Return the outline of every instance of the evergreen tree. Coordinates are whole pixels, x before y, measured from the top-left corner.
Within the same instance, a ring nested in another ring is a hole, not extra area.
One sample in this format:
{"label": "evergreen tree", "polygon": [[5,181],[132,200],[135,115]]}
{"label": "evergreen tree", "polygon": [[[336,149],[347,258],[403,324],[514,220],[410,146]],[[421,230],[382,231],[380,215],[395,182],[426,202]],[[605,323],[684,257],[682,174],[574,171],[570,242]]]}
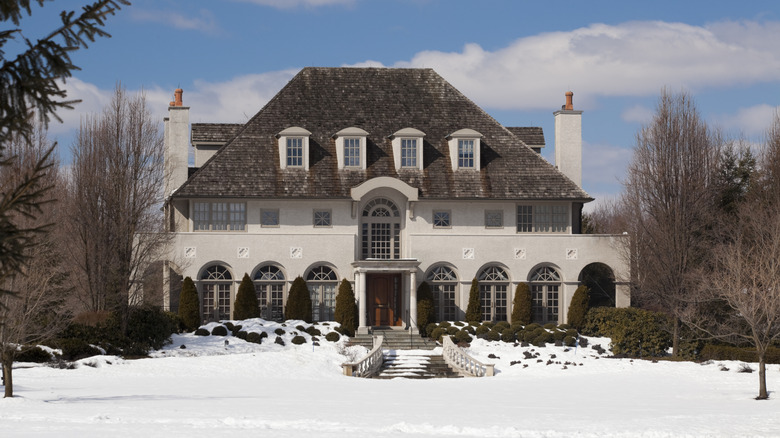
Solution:
{"label": "evergreen tree", "polygon": [[245,273],[238,290],[234,307],[233,318],[236,320],[241,320],[260,317],[260,313],[256,294],[254,284],[248,274]]}
{"label": "evergreen tree", "polygon": [[434,321],[436,317],[434,309],[434,302],[432,293],[430,287],[427,282],[423,281],[417,289],[417,326],[421,333],[425,335],[429,335],[425,331],[426,326],[430,323]]}
{"label": "evergreen tree", "polygon": [[530,289],[527,283],[519,283],[516,288],[513,304],[511,319],[512,323],[518,323],[523,325],[527,325],[531,323],[533,318],[532,307],[532,298],[530,293]]}
{"label": "evergreen tree", "polygon": [[184,326],[187,331],[192,331],[196,329],[200,326],[200,305],[197,291],[193,280],[189,277],[185,277],[182,285],[179,304],[178,314],[181,319]]}
{"label": "evergreen tree", "polygon": [[344,278],[340,284],[336,298],[336,302],[334,314],[335,321],[339,323],[346,336],[354,336],[357,324],[357,315],[358,311],[354,294],[351,283]]}
{"label": "evergreen tree", "polygon": [[469,294],[469,300],[466,313],[466,320],[469,322],[482,322],[482,316],[480,300],[479,295],[479,287],[478,282],[476,278],[473,278]]}
{"label": "evergreen tree", "polygon": [[585,285],[581,285],[576,290],[572,298],[567,315],[567,323],[578,330],[581,330],[584,325],[590,298],[590,291]]}
{"label": "evergreen tree", "polygon": [[288,297],[285,309],[285,319],[290,320],[301,320],[312,323],[312,303],[311,296],[305,281],[302,277],[298,276],[293,282]]}

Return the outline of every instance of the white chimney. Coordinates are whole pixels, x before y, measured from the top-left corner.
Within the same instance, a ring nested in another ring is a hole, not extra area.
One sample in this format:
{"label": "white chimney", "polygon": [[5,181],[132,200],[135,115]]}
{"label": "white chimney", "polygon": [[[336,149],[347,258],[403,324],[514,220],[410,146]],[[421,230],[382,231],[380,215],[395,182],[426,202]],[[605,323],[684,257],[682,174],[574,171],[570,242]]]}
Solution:
{"label": "white chimney", "polygon": [[169,103],[169,115],[164,120],[164,142],[166,175],[165,196],[168,197],[186,181],[188,176],[189,119],[189,107],[183,106],[182,97],[183,89],[175,89],[175,100]]}
{"label": "white chimney", "polygon": [[569,91],[566,94],[566,104],[562,106],[561,110],[554,112],[555,120],[555,165],[565,175],[579,186],[582,187],[582,150],[581,117],[582,111],[575,111],[573,108],[573,92]]}

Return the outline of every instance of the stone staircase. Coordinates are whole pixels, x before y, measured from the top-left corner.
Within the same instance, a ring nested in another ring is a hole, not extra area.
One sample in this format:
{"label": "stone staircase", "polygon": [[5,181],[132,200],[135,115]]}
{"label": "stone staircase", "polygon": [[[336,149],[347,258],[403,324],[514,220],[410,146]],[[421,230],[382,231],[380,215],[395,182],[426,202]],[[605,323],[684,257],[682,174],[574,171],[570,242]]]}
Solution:
{"label": "stone staircase", "polygon": [[373,328],[372,334],[362,335],[357,335],[350,339],[350,345],[361,345],[369,349],[373,349],[373,336],[383,335],[384,339],[382,346],[384,362],[379,372],[373,378],[390,379],[400,377],[418,379],[462,377],[448,366],[441,354],[436,354],[431,351],[438,346],[436,342],[426,338],[422,338],[419,334],[411,334],[406,330]]}
{"label": "stone staircase", "polygon": [[388,350],[431,350],[437,346],[436,342],[427,338],[423,338],[418,334],[410,335],[408,330],[374,328],[372,334],[360,334],[356,335],[350,339],[350,345],[361,345],[369,349],[373,348],[373,336],[380,335],[384,337],[382,348]]}
{"label": "stone staircase", "polygon": [[384,353],[384,362],[381,369],[373,378],[382,379],[404,378],[417,379],[446,378],[453,378],[462,377],[447,365],[442,355],[433,353],[427,350],[386,350]]}

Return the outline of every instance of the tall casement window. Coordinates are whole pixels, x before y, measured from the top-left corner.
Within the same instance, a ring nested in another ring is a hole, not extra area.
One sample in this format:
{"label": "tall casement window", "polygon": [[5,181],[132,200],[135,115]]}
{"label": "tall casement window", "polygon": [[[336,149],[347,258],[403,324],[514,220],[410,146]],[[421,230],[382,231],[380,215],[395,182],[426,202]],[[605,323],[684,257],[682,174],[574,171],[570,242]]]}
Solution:
{"label": "tall casement window", "polygon": [[360,155],[361,149],[360,138],[343,138],[344,146],[344,167],[360,167],[361,165]]}
{"label": "tall casement window", "polygon": [[201,275],[200,279],[202,291],[202,313],[204,321],[217,321],[230,318],[232,275],[227,268],[221,265],[215,265],[206,269]]}
{"label": "tall casement window", "polygon": [[554,233],[565,233],[568,228],[568,205],[517,205],[517,232]]}
{"label": "tall casement window", "polygon": [[246,204],[241,202],[195,202],[193,206],[193,231],[244,231],[246,228]]}
{"label": "tall casement window", "polygon": [[401,220],[399,210],[393,202],[384,198],[377,198],[367,203],[362,213],[362,258],[396,259],[400,258],[400,226]]}
{"label": "tall casement window", "polygon": [[559,322],[559,290],[561,282],[560,275],[554,268],[544,266],[534,271],[530,277],[530,282],[532,301],[533,321],[538,323]]}
{"label": "tall casement window", "polygon": [[417,139],[401,139],[401,168],[418,168],[417,157]]}
{"label": "tall casement window", "polygon": [[312,321],[316,322],[321,321],[334,321],[335,299],[338,282],[338,278],[335,272],[330,268],[326,266],[318,266],[311,270],[307,275],[306,280],[312,302]]}
{"label": "tall casement window", "polygon": [[458,139],[458,168],[474,168],[474,156],[475,158],[474,149],[474,140],[470,139]]}
{"label": "tall casement window", "polygon": [[478,276],[480,300],[483,321],[507,321],[507,292],[509,288],[509,277],[504,269],[494,266],[488,267],[481,271]]}
{"label": "tall casement window", "polygon": [[288,167],[303,167],[304,143],[303,138],[299,137],[291,137],[286,139],[286,151],[287,163],[286,163]]}
{"label": "tall casement window", "polygon": [[285,278],[284,274],[280,268],[274,265],[266,265],[258,269],[254,276],[255,289],[259,307],[262,318],[269,320],[282,321],[284,313]]}
{"label": "tall casement window", "polygon": [[458,320],[456,299],[457,295],[457,277],[455,273],[451,268],[444,266],[439,266],[432,269],[428,274],[426,278],[431,287],[436,315],[437,321],[453,321]]}

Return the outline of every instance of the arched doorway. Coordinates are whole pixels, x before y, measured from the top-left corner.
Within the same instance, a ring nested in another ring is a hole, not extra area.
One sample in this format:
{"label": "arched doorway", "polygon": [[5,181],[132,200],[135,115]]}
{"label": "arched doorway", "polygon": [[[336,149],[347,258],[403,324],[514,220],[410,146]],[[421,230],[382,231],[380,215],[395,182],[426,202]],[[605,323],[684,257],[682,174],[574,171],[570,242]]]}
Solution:
{"label": "arched doorway", "polygon": [[436,321],[454,321],[458,320],[457,293],[457,288],[458,282],[457,275],[453,269],[447,266],[436,266],[430,270],[426,277],[426,281],[430,284],[431,290],[433,297],[436,316]]}
{"label": "arched doorway", "polygon": [[277,321],[283,321],[284,317],[285,275],[281,268],[272,264],[262,266],[255,272],[254,277],[255,290],[260,310],[261,317],[268,320]]}
{"label": "arched doorway", "polygon": [[531,290],[532,302],[533,321],[542,324],[550,322],[559,323],[559,313],[560,301],[559,297],[561,282],[561,277],[557,270],[549,266],[542,266],[532,272],[529,281]]}
{"label": "arched doorway", "polygon": [[579,276],[579,282],[590,289],[590,294],[589,307],[616,307],[616,298],[615,277],[611,268],[603,263],[592,263],[583,268]]}
{"label": "arched doorway", "polygon": [[231,302],[231,295],[232,275],[227,267],[220,264],[216,264],[209,267],[202,272],[200,279],[202,294],[202,316],[204,321],[217,321],[230,318]]}
{"label": "arched doorway", "polygon": [[479,273],[478,277],[480,296],[480,303],[483,321],[507,321],[507,300],[509,285],[509,277],[507,273],[503,268],[496,266],[488,266]]}
{"label": "arched doorway", "polygon": [[317,266],[309,271],[306,277],[307,286],[309,290],[312,303],[312,322],[334,321],[336,291],[338,284],[338,278],[336,272],[331,268],[327,266]]}

